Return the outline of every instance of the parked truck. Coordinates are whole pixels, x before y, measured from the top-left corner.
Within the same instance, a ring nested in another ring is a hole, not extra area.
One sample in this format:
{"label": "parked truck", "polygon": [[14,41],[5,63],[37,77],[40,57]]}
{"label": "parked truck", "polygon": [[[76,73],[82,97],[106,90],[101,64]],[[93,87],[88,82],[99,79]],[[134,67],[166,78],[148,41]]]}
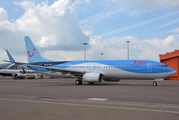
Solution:
{"label": "parked truck", "polygon": [[32,79],[37,79],[38,75],[37,74],[33,74],[21,73],[14,73],[16,74],[12,74],[12,78],[15,80],[16,79],[25,79],[23,78]]}

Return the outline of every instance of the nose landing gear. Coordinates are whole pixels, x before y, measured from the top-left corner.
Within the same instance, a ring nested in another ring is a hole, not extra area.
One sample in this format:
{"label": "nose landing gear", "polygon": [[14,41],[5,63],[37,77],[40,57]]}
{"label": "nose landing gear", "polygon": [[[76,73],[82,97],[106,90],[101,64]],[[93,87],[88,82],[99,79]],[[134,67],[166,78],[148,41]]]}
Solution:
{"label": "nose landing gear", "polygon": [[160,81],[164,81],[164,78],[157,78],[159,79],[154,79],[153,86],[157,86],[157,82]]}
{"label": "nose landing gear", "polygon": [[153,86],[157,86],[157,82],[153,82]]}

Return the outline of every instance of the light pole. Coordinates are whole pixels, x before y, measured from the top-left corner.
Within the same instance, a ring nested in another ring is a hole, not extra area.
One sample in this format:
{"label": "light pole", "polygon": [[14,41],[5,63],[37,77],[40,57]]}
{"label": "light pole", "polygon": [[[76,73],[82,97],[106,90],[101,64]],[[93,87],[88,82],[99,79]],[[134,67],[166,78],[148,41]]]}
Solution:
{"label": "light pole", "polygon": [[89,43],[83,43],[84,47],[84,59],[86,62],[86,45]]}
{"label": "light pole", "polygon": [[129,45],[130,41],[126,41],[127,45],[127,57],[129,61]]}
{"label": "light pole", "polygon": [[101,60],[103,60],[103,57],[104,53],[101,53]]}

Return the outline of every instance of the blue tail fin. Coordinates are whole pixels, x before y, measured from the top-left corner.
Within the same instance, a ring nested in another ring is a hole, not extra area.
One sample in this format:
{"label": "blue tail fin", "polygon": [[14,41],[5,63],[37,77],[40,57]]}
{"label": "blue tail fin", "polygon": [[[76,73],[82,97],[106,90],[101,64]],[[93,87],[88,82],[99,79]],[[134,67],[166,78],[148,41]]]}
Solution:
{"label": "blue tail fin", "polygon": [[52,60],[50,60],[45,58],[40,55],[40,54],[34,45],[29,37],[30,36],[26,36],[24,37],[25,39],[26,49],[28,61],[29,63],[40,62],[47,62]]}
{"label": "blue tail fin", "polygon": [[5,49],[11,63],[7,68],[9,68],[14,65],[15,65],[16,62],[15,61],[11,55],[8,51],[9,50]]}
{"label": "blue tail fin", "polygon": [[7,49],[5,49],[8,56],[11,63],[15,63],[15,61],[12,57],[10,53],[9,53]]}

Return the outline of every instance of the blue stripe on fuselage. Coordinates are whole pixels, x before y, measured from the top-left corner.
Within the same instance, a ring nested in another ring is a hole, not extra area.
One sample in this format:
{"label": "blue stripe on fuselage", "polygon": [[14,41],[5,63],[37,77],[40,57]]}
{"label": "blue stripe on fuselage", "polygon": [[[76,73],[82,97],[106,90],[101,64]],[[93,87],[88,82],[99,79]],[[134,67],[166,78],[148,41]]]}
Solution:
{"label": "blue stripe on fuselage", "polygon": [[[136,73],[146,73],[150,74],[157,73],[162,73],[167,72],[168,68],[169,67],[161,68],[157,66],[160,65],[164,65],[164,64],[159,62],[147,60],[106,60],[102,61],[70,61],[54,62],[47,62],[33,63],[34,65],[38,65],[52,67],[70,67],[74,65],[78,65],[82,66],[84,64],[90,66],[99,66],[94,64],[98,64],[103,65],[110,66],[118,66],[117,69],[120,69],[129,72]],[[38,71],[49,72],[51,71],[41,68],[32,67],[30,68]],[[149,67],[149,65],[151,65],[150,68],[151,66],[150,70],[148,67]],[[110,68],[102,68],[105,69],[112,69]],[[128,67],[127,69],[126,67],[127,65]],[[133,67],[132,69],[131,67],[132,65]],[[137,65],[138,67],[137,69],[136,67]],[[121,67],[122,65],[122,69]],[[140,65],[140,69],[139,67]],[[120,65],[120,68],[119,67]],[[125,66],[125,69],[124,67]],[[129,67],[130,66],[130,69]],[[134,67],[135,66],[135,69]]]}

